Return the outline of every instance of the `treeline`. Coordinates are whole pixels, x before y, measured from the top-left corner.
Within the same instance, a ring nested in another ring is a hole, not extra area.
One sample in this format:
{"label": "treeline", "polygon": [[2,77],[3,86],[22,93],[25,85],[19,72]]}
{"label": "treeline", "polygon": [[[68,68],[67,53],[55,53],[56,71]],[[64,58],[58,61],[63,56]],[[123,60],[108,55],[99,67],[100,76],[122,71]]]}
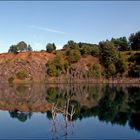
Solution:
{"label": "treeline", "polygon": [[[113,38],[110,40],[103,41],[99,42],[99,44],[95,44],[83,43],[79,42],[81,43],[75,43],[75,42],[71,40],[72,41],[68,41],[68,43],[63,46],[63,49],[70,48],[72,49],[81,48],[80,51],[82,55],[88,54],[86,55],[93,54],[95,50],[98,51],[98,50],[97,46],[98,47],[100,46],[100,43],[107,42],[111,42],[115,48],[116,50],[121,51],[136,50],[134,51],[139,50],[140,50],[140,31],[139,31],[135,33],[133,33],[131,34],[128,39],[124,36],[124,37],[117,38]],[[28,46],[26,42],[22,41],[20,42],[16,45],[11,45],[8,51],[9,53],[11,52],[13,52],[17,53],[15,52],[29,51],[33,51],[33,50],[30,44]],[[40,50],[42,51],[46,51],[50,53],[54,51],[55,49],[56,51],[56,47],[55,43],[48,43],[46,46],[46,50]]]}
{"label": "treeline", "polygon": [[[129,77],[140,77],[140,31],[130,35],[128,39],[125,37],[116,38],[112,38],[111,40],[102,41],[97,44],[83,43],[81,42],[77,43],[71,40],[66,44],[64,45],[62,50],[57,51],[56,49],[56,45],[53,43],[48,43],[46,46],[46,50],[42,50],[40,51],[45,51],[50,53],[54,53],[56,54],[56,58],[54,60],[50,61],[46,64],[47,70],[47,74],[50,76],[55,76],[57,77],[62,74],[71,73],[72,68],[71,64],[78,62],[81,58],[90,55],[98,58],[100,62],[100,64],[93,64],[88,66],[87,76],[93,78],[97,78],[101,77],[110,78],[110,77],[115,78],[122,77],[124,73],[127,73],[128,78]],[[16,53],[26,51],[31,51],[33,50],[31,46],[26,44],[23,40],[16,45],[14,45],[10,46],[10,48],[8,52],[12,52]],[[101,64],[102,68],[100,66]]]}

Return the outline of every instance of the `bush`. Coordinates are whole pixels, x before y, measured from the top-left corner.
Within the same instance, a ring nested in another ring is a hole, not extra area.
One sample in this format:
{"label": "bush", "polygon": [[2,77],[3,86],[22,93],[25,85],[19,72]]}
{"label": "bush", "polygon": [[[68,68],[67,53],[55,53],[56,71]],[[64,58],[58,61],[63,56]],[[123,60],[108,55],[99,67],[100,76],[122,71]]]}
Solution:
{"label": "bush", "polygon": [[74,63],[79,61],[81,57],[80,51],[75,49],[71,49],[73,50],[69,50],[68,55],[69,62]]}
{"label": "bush", "polygon": [[63,72],[65,72],[67,70],[68,66],[68,62],[69,61],[65,60],[64,56],[60,53],[58,53],[55,58],[53,62],[55,64],[56,68]]}
{"label": "bush", "polygon": [[59,73],[58,70],[53,62],[49,61],[46,66],[47,66],[47,71],[48,75],[53,76],[58,76]]}
{"label": "bush", "polygon": [[136,77],[134,78],[139,77],[140,77],[140,65],[134,65],[132,66],[131,67],[129,71],[128,70],[128,75],[131,77]]}
{"label": "bush", "polygon": [[12,77],[8,78],[9,85],[10,84],[12,84],[14,80],[14,79],[15,78]]}
{"label": "bush", "polygon": [[116,67],[116,73],[120,73],[121,74],[127,70],[128,68],[128,67],[127,63],[122,55],[120,55],[115,65]]}
{"label": "bush", "polygon": [[63,55],[59,53],[59,55],[58,53],[53,61],[50,61],[46,64],[47,68],[47,73],[51,76],[58,76],[62,73],[65,73],[68,68],[68,64],[67,60],[65,60]]}
{"label": "bush", "polygon": [[19,71],[16,75],[18,79],[24,80],[27,76],[27,74],[25,70],[20,70],[22,71]]}
{"label": "bush", "polygon": [[101,74],[99,65],[95,64],[94,64],[90,66],[89,69],[88,73],[88,77],[96,77],[96,78],[100,77]]}

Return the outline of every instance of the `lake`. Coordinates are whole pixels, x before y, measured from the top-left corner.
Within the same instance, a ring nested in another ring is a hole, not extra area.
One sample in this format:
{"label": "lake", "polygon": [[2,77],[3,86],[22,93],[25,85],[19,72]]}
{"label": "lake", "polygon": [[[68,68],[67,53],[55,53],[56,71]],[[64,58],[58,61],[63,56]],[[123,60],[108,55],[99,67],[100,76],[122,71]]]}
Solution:
{"label": "lake", "polygon": [[49,84],[19,84],[13,85],[1,84],[0,87],[0,139],[140,139],[140,85],[127,85],[123,84],[121,85],[117,85],[109,84],[111,85],[88,84],[55,84],[57,85]]}

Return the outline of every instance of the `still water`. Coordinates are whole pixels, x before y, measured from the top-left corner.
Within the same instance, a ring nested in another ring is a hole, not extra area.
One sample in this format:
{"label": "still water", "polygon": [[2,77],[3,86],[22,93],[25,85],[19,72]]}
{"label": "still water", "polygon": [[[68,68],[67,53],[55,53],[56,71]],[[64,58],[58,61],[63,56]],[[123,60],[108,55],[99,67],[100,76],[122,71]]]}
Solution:
{"label": "still water", "polygon": [[1,84],[0,87],[0,139],[140,139],[140,89],[139,85],[91,85],[93,84],[87,85],[77,84],[69,85],[63,84],[59,85],[43,84],[34,84],[24,85],[22,84],[10,86],[6,84]]}

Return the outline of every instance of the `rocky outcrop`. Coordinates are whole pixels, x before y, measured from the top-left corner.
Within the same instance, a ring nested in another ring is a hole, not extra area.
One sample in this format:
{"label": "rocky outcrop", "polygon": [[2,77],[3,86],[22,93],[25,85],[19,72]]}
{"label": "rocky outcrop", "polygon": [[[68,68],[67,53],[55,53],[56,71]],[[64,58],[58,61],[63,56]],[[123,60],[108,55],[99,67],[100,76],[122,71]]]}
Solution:
{"label": "rocky outcrop", "polygon": [[12,77],[13,78],[16,80],[18,80],[17,76],[15,75],[19,72],[24,70],[26,73],[25,81],[26,80],[30,80],[37,81],[37,80],[41,81],[45,79],[46,70],[46,66],[45,65],[48,61],[49,60],[53,59],[55,55],[54,54],[50,54],[46,52],[41,52],[43,53],[37,52],[23,52],[25,53],[12,54],[14,53],[2,54],[0,56],[0,81],[3,82],[8,82],[8,79]]}

